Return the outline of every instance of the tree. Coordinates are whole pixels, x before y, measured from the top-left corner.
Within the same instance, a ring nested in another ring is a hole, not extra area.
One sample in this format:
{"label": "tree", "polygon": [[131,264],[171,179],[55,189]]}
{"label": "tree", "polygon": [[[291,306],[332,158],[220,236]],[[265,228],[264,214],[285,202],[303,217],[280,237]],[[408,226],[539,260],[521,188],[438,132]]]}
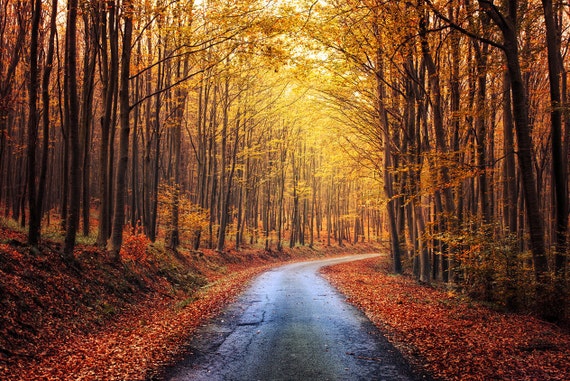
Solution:
{"label": "tree", "polygon": [[115,201],[110,245],[109,249],[115,260],[120,261],[120,251],[125,220],[126,177],[128,168],[129,154],[130,118],[131,105],[130,102],[130,70],[132,50],[133,16],[134,5],[128,0],[123,1],[123,21],[124,25],[122,45],[121,64],[121,68],[119,80],[120,124],[119,149],[119,158],[116,177],[115,194]]}
{"label": "tree", "polygon": [[28,84],[29,88],[28,97],[29,111],[27,133],[28,137],[27,148],[27,175],[28,197],[28,205],[30,212],[30,218],[28,232],[28,243],[32,246],[37,246],[39,240],[41,223],[41,210],[38,206],[38,197],[36,185],[36,156],[38,132],[39,120],[39,114],[37,108],[39,85],[38,49],[39,45],[39,31],[41,20],[42,9],[40,0],[32,1],[32,22],[30,44],[30,64]]}
{"label": "tree", "polygon": [[103,100],[103,114],[100,120],[101,130],[101,140],[99,152],[99,195],[100,199],[97,244],[101,247],[106,247],[111,230],[112,192],[112,170],[113,166],[111,158],[111,133],[114,129],[119,70],[119,63],[118,48],[119,40],[118,36],[117,9],[115,2],[111,2],[106,10],[102,1],[96,9],[96,19],[101,26],[99,34],[100,40],[98,45],[101,46],[101,73]]}
{"label": "tree", "polygon": [[552,0],[542,0],[546,31],[546,39],[548,54],[548,65],[551,107],[551,128],[552,174],[555,192],[552,202],[556,220],[555,227],[555,272],[558,277],[564,277],[567,261],[566,256],[568,249],[567,241],[568,223],[568,176],[563,153],[562,138],[562,110],[563,106],[560,87],[561,81],[561,72],[563,64],[561,59],[559,38],[560,32],[560,26],[557,27]]}
{"label": "tree", "polygon": [[79,220],[80,208],[81,186],[80,168],[79,125],[79,110],[77,80],[77,24],[78,4],[78,0],[70,0],[68,3],[68,9],[66,37],[65,74],[66,121],[71,151],[71,158],[69,166],[70,194],[70,201],[68,214],[66,220],[66,229],[65,244],[63,250],[64,256],[68,262],[73,261],[73,253]]}
{"label": "tree", "polygon": [[[506,14],[502,13],[498,7],[491,2],[484,0],[478,1],[484,10],[500,29],[503,37],[503,43],[501,47],[504,51],[511,84],[511,91],[513,103],[513,107],[517,112],[514,119],[517,139],[518,157],[523,187],[527,219],[530,235],[530,245],[533,256],[535,275],[540,285],[546,281],[545,277],[548,270],[544,237],[544,230],[542,214],[539,206],[535,175],[533,170],[532,143],[528,118],[528,108],[527,95],[522,76],[519,58],[517,25],[518,21],[517,14],[517,2],[512,0],[505,2]],[[542,299],[546,296],[540,294],[546,291],[539,286],[537,298]]]}

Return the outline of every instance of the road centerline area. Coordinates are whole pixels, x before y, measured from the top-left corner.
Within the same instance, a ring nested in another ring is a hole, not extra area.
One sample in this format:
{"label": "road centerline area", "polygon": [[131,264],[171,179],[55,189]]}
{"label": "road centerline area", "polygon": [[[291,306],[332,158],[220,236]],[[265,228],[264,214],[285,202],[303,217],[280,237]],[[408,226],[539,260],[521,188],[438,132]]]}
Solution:
{"label": "road centerline area", "polygon": [[238,300],[228,307],[224,313],[199,330],[190,346],[191,354],[168,372],[166,378],[173,381],[206,380],[371,380],[402,381],[416,379],[399,353],[361,312],[346,302],[344,297],[318,274],[321,267],[352,260],[371,258],[371,254],[290,264],[268,271],[257,278]]}

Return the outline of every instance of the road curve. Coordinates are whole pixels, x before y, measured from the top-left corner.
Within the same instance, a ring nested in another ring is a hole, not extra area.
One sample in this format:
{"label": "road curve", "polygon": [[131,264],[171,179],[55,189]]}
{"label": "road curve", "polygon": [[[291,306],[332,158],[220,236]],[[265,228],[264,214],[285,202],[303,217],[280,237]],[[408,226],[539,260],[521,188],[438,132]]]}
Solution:
{"label": "road curve", "polygon": [[398,352],[360,311],[345,302],[345,298],[317,273],[321,267],[342,262],[369,258],[375,255],[359,255],[291,264],[268,271],[256,279],[243,295],[221,315],[199,330],[190,346],[190,355],[167,372],[165,379],[173,381],[228,380],[289,380],[373,380],[400,381],[416,379]]}

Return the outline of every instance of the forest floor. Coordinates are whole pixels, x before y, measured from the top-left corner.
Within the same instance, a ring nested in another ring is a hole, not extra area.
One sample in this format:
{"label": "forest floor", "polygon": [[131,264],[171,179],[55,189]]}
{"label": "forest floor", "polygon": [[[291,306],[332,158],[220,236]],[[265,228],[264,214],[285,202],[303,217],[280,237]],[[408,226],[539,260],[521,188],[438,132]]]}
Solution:
{"label": "forest floor", "polygon": [[[152,380],[168,366],[182,357],[194,329],[216,314],[242,291],[253,277],[270,268],[286,262],[352,253],[365,253],[382,250],[369,245],[348,246],[344,248],[319,246],[315,249],[302,247],[275,253],[252,248],[237,252],[217,253],[210,250],[170,252],[150,244],[143,236],[127,235],[121,263],[113,262],[104,251],[89,245],[79,245],[76,251],[77,265],[69,266],[60,257],[60,242],[43,240],[38,253],[25,246],[25,235],[0,224],[0,380]],[[388,275],[387,260],[374,259],[334,266],[323,271],[326,276],[379,326],[413,364],[439,380],[568,380],[570,365],[570,333],[529,316],[496,312],[456,294],[420,285],[407,277]]]}
{"label": "forest floor", "polygon": [[150,380],[182,356],[194,329],[218,312],[241,292],[252,278],[271,267],[287,262],[347,254],[379,251],[378,247],[361,244],[344,248],[317,246],[315,250],[304,246],[275,253],[253,248],[219,253],[208,250],[171,252],[149,243],[144,236],[127,235],[121,263],[113,262],[105,252],[92,245],[78,245],[75,253],[77,264],[69,266],[60,256],[61,243],[44,239],[38,251],[32,251],[25,245],[26,235],[0,224],[0,342],[0,380]]}
{"label": "forest floor", "polygon": [[526,315],[501,313],[474,302],[459,294],[419,284],[409,277],[389,275],[387,260],[370,259],[337,265],[321,270],[325,277],[347,296],[348,301],[364,311],[371,321],[380,328],[403,354],[417,367],[422,368],[436,380],[533,380],[570,380],[570,334],[567,330]]}

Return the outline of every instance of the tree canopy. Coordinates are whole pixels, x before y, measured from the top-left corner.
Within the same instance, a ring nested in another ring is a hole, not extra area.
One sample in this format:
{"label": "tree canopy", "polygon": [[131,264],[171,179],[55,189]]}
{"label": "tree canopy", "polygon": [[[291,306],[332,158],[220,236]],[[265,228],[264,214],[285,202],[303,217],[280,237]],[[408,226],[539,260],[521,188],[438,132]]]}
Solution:
{"label": "tree canopy", "polygon": [[120,262],[124,232],[141,232],[151,241],[180,252],[210,248],[220,251],[257,244],[269,251],[299,245],[348,245],[362,241],[386,243],[395,273],[410,271],[422,282],[440,281],[513,309],[533,308],[549,319],[561,318],[557,301],[564,300],[568,286],[568,167],[570,132],[567,74],[570,15],[567,3],[555,0],[417,0],[413,1],[347,0],[245,1],[223,0],[181,1],[143,0],[21,2],[0,0],[0,202],[5,218],[15,220],[28,229],[28,243],[34,248],[48,231],[65,236],[64,256],[70,263],[77,260],[73,253],[78,238],[105,248]]}

